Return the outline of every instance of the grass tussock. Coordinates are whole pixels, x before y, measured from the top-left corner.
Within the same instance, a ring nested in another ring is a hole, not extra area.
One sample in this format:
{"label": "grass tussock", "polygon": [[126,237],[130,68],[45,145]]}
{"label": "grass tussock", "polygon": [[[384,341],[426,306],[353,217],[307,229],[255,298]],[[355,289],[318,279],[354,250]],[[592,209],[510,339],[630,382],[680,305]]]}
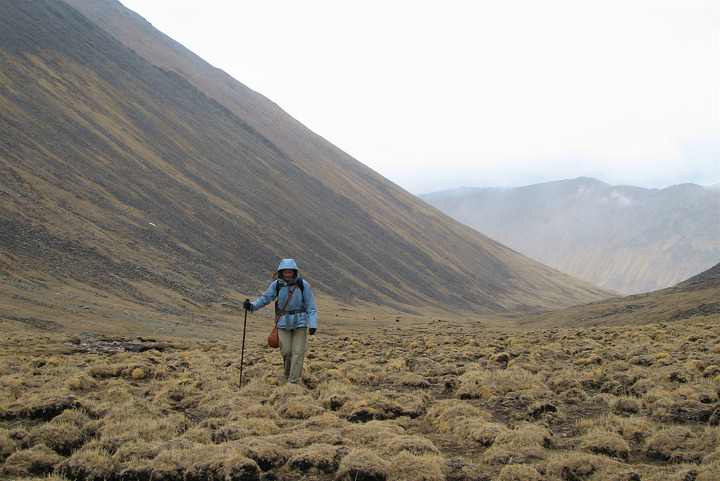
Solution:
{"label": "grass tussock", "polygon": [[161,351],[97,353],[55,349],[47,356],[17,352],[9,339],[2,352],[0,379],[0,478],[36,480],[106,479],[191,481],[230,479],[316,479],[322,481],[462,480],[505,481],[716,481],[720,461],[720,397],[717,324],[690,322],[649,326],[464,334],[418,332],[410,336],[368,334],[313,338],[305,364],[304,385],[292,386],[282,380],[278,352],[253,341],[247,345],[242,389],[238,389],[240,353],[236,342],[174,341]]}
{"label": "grass tussock", "polygon": [[387,480],[391,467],[390,463],[373,450],[361,448],[353,448],[344,456],[339,465],[336,477],[336,481],[378,481]]}
{"label": "grass tussock", "polygon": [[16,451],[8,457],[2,467],[3,473],[7,476],[13,476],[17,477],[24,476],[36,476],[41,477],[50,474],[63,462],[64,458],[53,450],[41,444],[27,449],[21,449]]}
{"label": "grass tussock", "polygon": [[630,445],[623,437],[616,433],[607,431],[600,429],[593,429],[588,432],[581,441],[578,446],[579,450],[594,454],[603,455],[615,458],[628,459],[630,455]]}
{"label": "grass tussock", "polygon": [[4,461],[9,456],[17,449],[20,444],[18,440],[13,437],[13,431],[4,428],[0,428],[0,462]]}
{"label": "grass tussock", "polygon": [[444,468],[446,461],[442,456],[435,454],[424,454],[416,455],[406,451],[402,451],[389,459],[390,463],[390,469],[387,478],[390,481],[441,481],[445,480]]}
{"label": "grass tussock", "polygon": [[543,479],[542,475],[534,468],[528,465],[523,465],[513,464],[504,467],[500,472],[497,481],[542,481]]}
{"label": "grass tussock", "polygon": [[495,439],[492,445],[483,455],[483,461],[488,464],[493,465],[523,464],[534,463],[547,457],[546,448],[551,445],[551,432],[542,426],[534,424],[526,424],[499,434]]}

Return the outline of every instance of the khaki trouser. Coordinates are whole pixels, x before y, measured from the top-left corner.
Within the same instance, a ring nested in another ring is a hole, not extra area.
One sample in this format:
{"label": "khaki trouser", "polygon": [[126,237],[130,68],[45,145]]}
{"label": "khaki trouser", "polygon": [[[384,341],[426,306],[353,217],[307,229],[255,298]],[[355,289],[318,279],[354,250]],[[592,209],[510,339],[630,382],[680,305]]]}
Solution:
{"label": "khaki trouser", "polygon": [[280,353],[283,359],[283,377],[292,383],[300,382],[308,333],[308,328],[304,327],[293,330],[278,329]]}

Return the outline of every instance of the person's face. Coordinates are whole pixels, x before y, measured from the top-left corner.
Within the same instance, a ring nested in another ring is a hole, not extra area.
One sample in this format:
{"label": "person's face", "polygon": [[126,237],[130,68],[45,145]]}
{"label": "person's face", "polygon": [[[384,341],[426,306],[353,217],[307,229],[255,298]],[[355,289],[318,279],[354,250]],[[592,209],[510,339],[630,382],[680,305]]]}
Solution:
{"label": "person's face", "polygon": [[294,274],[294,270],[292,269],[284,269],[282,272],[283,277],[286,282],[288,282],[293,279]]}

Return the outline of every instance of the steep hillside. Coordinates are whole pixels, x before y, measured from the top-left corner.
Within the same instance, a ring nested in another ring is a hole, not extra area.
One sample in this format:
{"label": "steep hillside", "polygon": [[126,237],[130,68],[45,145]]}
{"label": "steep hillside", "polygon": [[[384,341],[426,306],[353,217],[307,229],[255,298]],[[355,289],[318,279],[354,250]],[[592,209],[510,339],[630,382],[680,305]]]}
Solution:
{"label": "steep hillside", "polygon": [[605,300],[583,305],[541,314],[536,314],[514,318],[520,327],[528,328],[568,327],[625,326],[637,326],[655,323],[664,323],[688,320],[701,320],[711,323],[720,321],[720,263],[713,267],[672,287],[652,292]]}
{"label": "steep hillside", "polygon": [[608,297],[611,293],[536,263],[460,224],[376,174],[302,126],[271,102],[198,59],[113,0],[92,2],[45,0],[4,4],[0,24],[0,258],[3,318],[40,327],[66,326],[71,322],[167,325],[190,320],[197,326],[222,324],[231,311],[223,308],[264,290],[280,257],[295,257],[323,303],[376,304],[396,311],[443,310],[480,313],[522,311],[577,304]]}
{"label": "steep hillside", "polygon": [[720,259],[720,189],[686,184],[660,190],[623,186],[612,186],[593,179],[579,178],[570,180],[507,189],[487,188],[466,188],[421,195],[423,199],[457,220],[522,253],[547,265],[602,286],[630,294],[651,291],[671,286],[716,264]]}

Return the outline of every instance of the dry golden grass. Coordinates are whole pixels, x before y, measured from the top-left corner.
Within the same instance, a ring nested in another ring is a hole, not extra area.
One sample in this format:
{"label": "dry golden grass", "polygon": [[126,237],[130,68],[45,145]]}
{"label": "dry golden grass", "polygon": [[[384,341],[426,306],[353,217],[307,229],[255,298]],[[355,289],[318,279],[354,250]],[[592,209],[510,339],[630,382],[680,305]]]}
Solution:
{"label": "dry golden grass", "polygon": [[379,335],[363,327],[337,334],[330,329],[311,338],[301,386],[288,385],[281,377],[278,351],[267,348],[262,339],[247,339],[243,386],[239,389],[240,342],[168,339],[163,350],[103,352],[79,348],[60,335],[43,339],[46,352],[29,338],[7,337],[0,353],[0,477],[34,480],[50,475],[53,481],[84,479],[152,480],[273,479],[359,480],[610,481],[685,480],[706,481],[720,479],[720,385],[717,380],[719,325],[701,320],[632,327],[466,332],[424,331],[406,335]]}

